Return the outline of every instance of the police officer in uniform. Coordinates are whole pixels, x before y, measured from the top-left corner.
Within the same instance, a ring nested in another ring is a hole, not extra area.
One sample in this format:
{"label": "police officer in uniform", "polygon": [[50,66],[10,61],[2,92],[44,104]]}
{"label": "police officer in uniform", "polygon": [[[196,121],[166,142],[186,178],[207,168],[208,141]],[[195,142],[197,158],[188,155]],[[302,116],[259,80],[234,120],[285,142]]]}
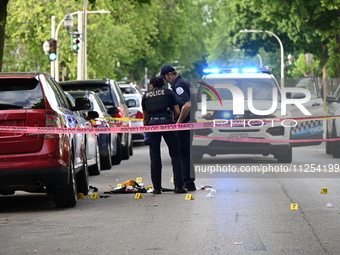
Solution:
{"label": "police officer in uniform", "polygon": [[[153,194],[161,194],[162,188],[161,184],[162,174],[161,175],[162,170],[161,153],[160,144],[162,137],[163,137],[168,147],[173,169],[174,183],[175,186],[174,193],[188,193],[184,186],[181,169],[181,161],[177,136],[177,133],[173,131],[163,131],[161,132],[152,132],[148,133],[147,144],[149,144],[151,164],[151,177],[154,189]],[[156,77],[150,80],[150,90],[143,95],[142,105],[144,116],[144,125],[156,125],[173,124],[173,114],[176,116],[180,114],[179,107],[172,91],[166,88],[163,88],[164,84],[164,80],[160,78]]]}
{"label": "police officer in uniform", "polygon": [[[191,114],[194,116],[190,116],[190,112],[194,113],[197,109],[197,105],[196,96],[190,96],[195,94],[194,89],[190,82],[177,73],[175,68],[170,65],[166,65],[161,68],[161,70],[159,78],[163,78],[165,81],[170,83],[173,91],[175,95],[180,108],[180,115],[175,123],[187,123],[194,120],[196,114]],[[183,177],[185,188],[189,191],[195,191],[196,187],[194,182],[195,180],[195,174],[191,156],[190,149],[192,142],[193,136],[193,132],[189,130],[182,130],[177,132],[179,141],[181,158],[181,165]]]}

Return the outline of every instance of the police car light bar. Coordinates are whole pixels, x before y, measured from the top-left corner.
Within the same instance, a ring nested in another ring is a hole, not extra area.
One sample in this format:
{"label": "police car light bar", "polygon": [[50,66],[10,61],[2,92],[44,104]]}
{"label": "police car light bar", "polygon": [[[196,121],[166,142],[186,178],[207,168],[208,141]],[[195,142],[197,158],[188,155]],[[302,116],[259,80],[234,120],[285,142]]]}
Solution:
{"label": "police car light bar", "polygon": [[240,68],[222,69],[213,68],[211,69],[205,69],[202,71],[206,74],[210,74],[227,73],[270,73],[271,71],[271,69],[263,68],[246,68],[238,69]]}

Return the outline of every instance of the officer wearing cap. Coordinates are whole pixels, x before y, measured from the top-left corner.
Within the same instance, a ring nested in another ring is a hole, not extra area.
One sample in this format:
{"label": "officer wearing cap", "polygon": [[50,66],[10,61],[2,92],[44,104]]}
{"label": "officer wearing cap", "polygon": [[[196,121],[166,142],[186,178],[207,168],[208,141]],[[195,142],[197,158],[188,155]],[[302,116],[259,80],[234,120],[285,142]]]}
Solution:
{"label": "officer wearing cap", "polygon": [[[180,115],[175,123],[185,123],[190,122],[190,110],[195,111],[197,107],[195,97],[191,98],[191,95],[194,94],[194,89],[190,82],[177,73],[175,68],[170,65],[166,65],[161,68],[160,74],[158,77],[163,79],[171,84],[172,89],[175,95],[180,108]],[[192,191],[196,190],[195,182],[195,176],[194,169],[191,157],[190,148],[192,141],[193,136],[190,130],[177,131],[179,140],[181,159],[181,165],[183,177],[185,187],[188,191]]]}
{"label": "officer wearing cap", "polygon": [[[181,162],[178,141],[176,132],[170,131],[163,131],[161,132],[152,132],[148,133],[148,139],[147,144],[149,144],[151,164],[151,177],[154,189],[153,194],[161,194],[162,189],[161,182],[162,177],[161,172],[162,172],[161,153],[160,144],[162,137],[163,137],[168,147],[173,169],[174,183],[175,186],[174,193],[186,193],[187,191],[184,187],[181,168]],[[144,125],[158,125],[173,124],[173,114],[176,116],[180,114],[179,106],[172,91],[170,89],[164,88],[164,80],[157,77],[150,79],[150,87],[151,89],[144,94],[142,100],[142,105],[144,116]]]}

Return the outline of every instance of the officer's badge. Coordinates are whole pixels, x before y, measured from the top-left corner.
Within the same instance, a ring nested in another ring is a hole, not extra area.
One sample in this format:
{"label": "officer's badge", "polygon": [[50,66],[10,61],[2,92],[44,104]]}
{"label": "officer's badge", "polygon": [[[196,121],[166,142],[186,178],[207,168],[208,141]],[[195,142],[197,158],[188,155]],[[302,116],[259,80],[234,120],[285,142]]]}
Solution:
{"label": "officer's badge", "polygon": [[183,94],[184,91],[182,87],[178,87],[177,89],[176,87],[176,93],[179,95]]}

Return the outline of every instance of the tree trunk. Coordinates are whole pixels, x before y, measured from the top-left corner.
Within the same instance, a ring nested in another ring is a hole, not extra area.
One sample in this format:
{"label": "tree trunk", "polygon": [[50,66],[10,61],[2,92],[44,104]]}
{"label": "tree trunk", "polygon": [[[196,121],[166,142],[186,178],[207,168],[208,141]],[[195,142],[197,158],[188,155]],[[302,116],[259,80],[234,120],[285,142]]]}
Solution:
{"label": "tree trunk", "polygon": [[7,14],[7,5],[9,0],[0,0],[0,73],[2,70],[3,57],[5,38],[5,30]]}

